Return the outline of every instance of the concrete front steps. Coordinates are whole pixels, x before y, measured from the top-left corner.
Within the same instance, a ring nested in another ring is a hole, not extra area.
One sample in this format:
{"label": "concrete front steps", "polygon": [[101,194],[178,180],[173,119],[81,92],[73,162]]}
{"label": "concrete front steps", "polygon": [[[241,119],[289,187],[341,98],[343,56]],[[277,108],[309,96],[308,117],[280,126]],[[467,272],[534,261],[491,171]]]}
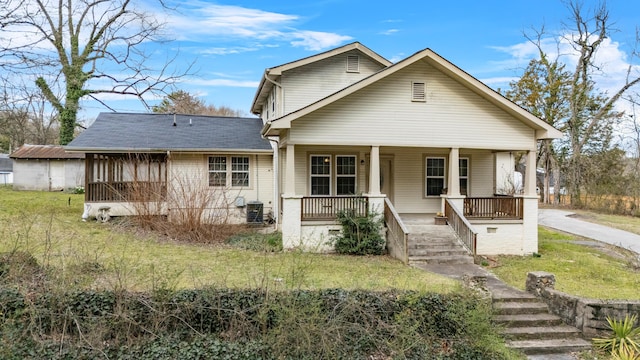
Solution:
{"label": "concrete front steps", "polygon": [[434,264],[473,264],[473,258],[459,242],[454,232],[449,226],[443,225],[408,225],[409,232],[408,245],[409,265]]}
{"label": "concrete front steps", "polygon": [[560,318],[550,313],[546,304],[531,294],[523,292],[509,292],[493,294],[494,321],[504,327],[503,332],[508,346],[519,350],[528,355],[563,354],[591,349],[591,343],[581,338],[580,332],[575,328],[564,324]]}

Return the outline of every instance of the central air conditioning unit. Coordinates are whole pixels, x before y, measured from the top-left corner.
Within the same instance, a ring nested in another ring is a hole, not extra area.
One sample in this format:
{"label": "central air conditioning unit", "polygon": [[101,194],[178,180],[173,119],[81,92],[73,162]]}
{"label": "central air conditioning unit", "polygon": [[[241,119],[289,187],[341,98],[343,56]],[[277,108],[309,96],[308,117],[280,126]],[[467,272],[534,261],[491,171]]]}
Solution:
{"label": "central air conditioning unit", "polygon": [[263,203],[259,201],[252,201],[247,203],[246,209],[247,221],[248,224],[263,224]]}

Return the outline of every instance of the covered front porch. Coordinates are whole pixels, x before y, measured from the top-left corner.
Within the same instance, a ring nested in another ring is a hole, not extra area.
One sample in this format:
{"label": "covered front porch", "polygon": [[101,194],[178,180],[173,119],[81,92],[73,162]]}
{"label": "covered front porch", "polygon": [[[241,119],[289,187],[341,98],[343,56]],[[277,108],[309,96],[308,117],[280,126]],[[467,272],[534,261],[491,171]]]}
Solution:
{"label": "covered front porch", "polygon": [[[351,148],[344,147],[329,149],[318,147],[288,145],[280,151],[283,172],[281,179],[282,188],[280,225],[285,248],[302,247],[315,251],[332,251],[326,244],[340,228],[334,219],[340,210],[348,210],[360,215],[366,215],[368,210],[384,217],[388,249],[391,255],[407,262],[406,240],[409,233],[407,225],[413,221],[433,223],[436,214],[446,216],[448,225],[453,227],[472,254],[523,254],[537,252],[537,196],[535,192],[535,164],[535,151],[526,151],[526,170],[524,185],[519,187],[513,181],[513,162],[502,160],[510,158],[512,152],[453,148],[444,149],[420,148],[409,149],[376,146]],[[354,194],[337,194],[353,183]],[[329,163],[323,171],[317,167],[324,162]],[[332,194],[316,194],[323,190]],[[461,166],[447,166],[457,163]]]}

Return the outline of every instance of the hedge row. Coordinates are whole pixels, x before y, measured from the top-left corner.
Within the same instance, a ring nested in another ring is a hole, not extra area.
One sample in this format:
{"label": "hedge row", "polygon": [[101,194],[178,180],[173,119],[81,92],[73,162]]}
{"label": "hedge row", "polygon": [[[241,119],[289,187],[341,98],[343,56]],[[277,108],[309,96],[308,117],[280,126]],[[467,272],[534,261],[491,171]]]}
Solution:
{"label": "hedge row", "polygon": [[509,356],[491,326],[487,303],[469,294],[441,294],[393,291],[386,292],[348,291],[339,289],[269,292],[256,290],[206,289],[148,293],[78,291],[62,293],[24,294],[12,288],[0,288],[0,314],[2,318],[0,358],[13,359],[43,358],[54,359],[108,358],[119,359],[323,359],[407,358],[458,359],[501,359]]}

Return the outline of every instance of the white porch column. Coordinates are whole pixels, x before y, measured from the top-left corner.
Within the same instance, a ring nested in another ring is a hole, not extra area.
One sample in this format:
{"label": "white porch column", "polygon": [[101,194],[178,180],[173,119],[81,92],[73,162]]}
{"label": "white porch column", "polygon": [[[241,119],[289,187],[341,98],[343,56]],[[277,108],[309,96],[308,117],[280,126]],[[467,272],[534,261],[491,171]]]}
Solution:
{"label": "white porch column", "polygon": [[379,146],[371,146],[370,155],[370,163],[369,170],[370,168],[369,180],[369,192],[367,195],[369,203],[369,211],[383,216],[384,210],[384,200],[386,196],[380,192],[380,165]]}
{"label": "white porch column", "polygon": [[447,177],[447,193],[441,196],[442,199],[441,204],[441,211],[444,212],[445,206],[445,199],[449,199],[454,205],[460,209],[463,209],[464,205],[464,196],[460,194],[459,158],[459,148],[450,148]]}
{"label": "white porch column", "polygon": [[526,166],[523,194],[527,196],[537,196],[536,187],[536,166],[537,168],[536,159],[536,151],[527,151]]}
{"label": "white porch column", "polygon": [[530,254],[538,251],[538,196],[536,192],[536,151],[528,151],[526,159],[526,169],[524,178],[523,201],[523,242],[522,244],[523,254]]}
{"label": "white porch column", "polygon": [[288,144],[286,147],[286,152],[285,175],[285,182],[284,195],[295,195],[296,191],[295,190],[295,150],[294,145]]}
{"label": "white porch column", "polygon": [[369,195],[380,195],[380,167],[379,146],[371,146],[370,156],[370,160],[369,189]]}
{"label": "white porch column", "polygon": [[451,148],[449,155],[448,178],[448,182],[447,186],[448,188],[447,195],[450,195],[452,197],[460,197],[460,193],[459,162],[459,148]]}
{"label": "white porch column", "polygon": [[285,171],[284,175],[285,179],[282,207],[282,231],[283,247],[286,249],[294,248],[302,245],[301,232],[301,214],[302,210],[301,201],[302,196],[296,194],[295,185],[295,152],[294,145],[288,144],[286,148]]}

